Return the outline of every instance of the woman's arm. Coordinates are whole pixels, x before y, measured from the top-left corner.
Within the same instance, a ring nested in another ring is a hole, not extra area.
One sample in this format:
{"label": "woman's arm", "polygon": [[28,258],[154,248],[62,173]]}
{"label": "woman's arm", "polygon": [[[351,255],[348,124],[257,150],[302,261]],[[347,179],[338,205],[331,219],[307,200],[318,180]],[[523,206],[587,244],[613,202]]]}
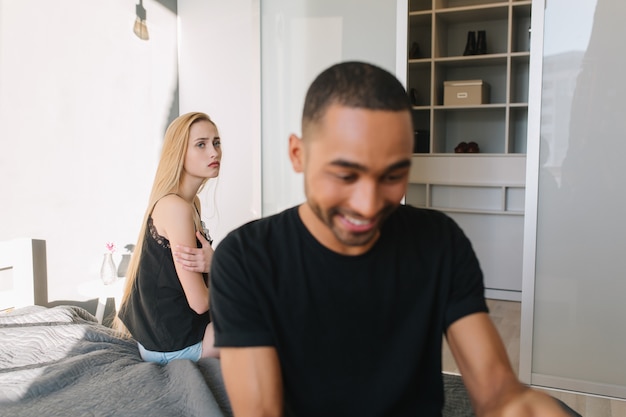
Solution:
{"label": "woman's arm", "polygon": [[[180,246],[172,247],[173,254],[175,261],[181,265],[186,270],[194,272],[209,273],[210,271],[210,267],[214,251],[210,243],[200,231],[196,231],[196,236],[201,244],[201,248],[197,248],[195,244],[192,246]],[[193,202],[199,217],[201,213],[201,204],[198,196],[196,195]]]}
{"label": "woman's arm", "polygon": [[530,388],[520,383],[511,366],[504,346],[498,333],[487,313],[475,313],[457,320],[449,327],[446,335],[450,349],[453,354],[471,398],[476,413],[478,417],[505,416],[527,417],[538,416],[553,416],[564,417],[568,416],[557,402],[548,395]]}
{"label": "woman's arm", "polygon": [[[196,238],[194,220],[194,208],[186,201],[177,195],[168,195],[160,200],[155,206],[152,214],[153,222],[159,233],[169,240],[173,253],[177,246],[196,247]],[[179,263],[175,262],[175,268],[190,307],[200,315],[209,310],[209,297],[208,290],[201,273],[187,270]]]}
{"label": "woman's arm", "polygon": [[180,246],[172,247],[172,252],[175,260],[183,269],[194,272],[209,273],[214,251],[211,245],[199,231],[197,231],[196,235],[202,246],[201,248],[184,246]]}

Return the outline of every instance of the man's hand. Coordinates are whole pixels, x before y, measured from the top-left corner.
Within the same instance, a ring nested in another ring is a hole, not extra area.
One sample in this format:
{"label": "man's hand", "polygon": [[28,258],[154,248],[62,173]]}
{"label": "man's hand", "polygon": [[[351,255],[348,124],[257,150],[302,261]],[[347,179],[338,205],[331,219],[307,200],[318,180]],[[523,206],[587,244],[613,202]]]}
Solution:
{"label": "man's hand", "polygon": [[449,346],[457,364],[471,398],[475,413],[480,417],[570,417],[564,408],[553,398],[544,393],[535,390],[520,383],[511,367],[505,348],[497,331],[487,313],[476,313],[464,317],[451,324],[446,335]]}
{"label": "man's hand", "polygon": [[196,235],[202,246],[201,248],[194,248],[185,246],[177,245],[173,252],[174,260],[181,265],[183,269],[194,272],[207,273],[209,272],[214,251],[210,244],[198,230]]}
{"label": "man's hand", "polygon": [[493,410],[484,415],[487,417],[499,417],[503,416],[526,417],[541,417],[546,416],[569,417],[577,414],[572,414],[567,411],[559,404],[557,400],[546,394],[527,387],[525,387],[523,391],[509,398]]}

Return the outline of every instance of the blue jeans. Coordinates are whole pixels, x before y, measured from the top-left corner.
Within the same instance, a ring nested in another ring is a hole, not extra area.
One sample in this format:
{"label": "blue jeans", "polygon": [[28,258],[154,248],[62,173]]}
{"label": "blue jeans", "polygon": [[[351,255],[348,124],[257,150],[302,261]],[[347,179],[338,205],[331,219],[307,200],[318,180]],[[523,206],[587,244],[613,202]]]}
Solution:
{"label": "blue jeans", "polygon": [[168,352],[160,352],[147,350],[139,343],[137,343],[141,357],[145,361],[158,363],[163,365],[175,359],[188,359],[196,362],[201,358],[202,352],[202,340],[196,344],[178,351]]}

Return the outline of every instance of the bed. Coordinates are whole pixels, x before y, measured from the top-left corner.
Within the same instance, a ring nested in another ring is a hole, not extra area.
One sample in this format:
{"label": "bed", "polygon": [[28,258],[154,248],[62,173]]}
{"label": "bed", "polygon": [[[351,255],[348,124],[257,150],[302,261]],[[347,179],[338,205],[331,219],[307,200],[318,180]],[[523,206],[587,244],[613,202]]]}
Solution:
{"label": "bed", "polygon": [[[218,359],[206,358],[196,363],[186,360],[173,361],[165,366],[141,361],[134,341],[117,337],[113,330],[99,323],[91,313],[76,305],[46,306],[45,282],[45,242],[27,239],[0,243],[0,298],[3,302],[0,314],[0,415],[19,417],[64,416],[233,416],[224,388]],[[472,417],[473,412],[461,378],[456,375],[443,374],[446,400],[442,417]]]}
{"label": "bed", "polygon": [[112,415],[135,416],[190,416],[219,417],[232,415],[223,386],[218,360],[207,358],[195,363],[185,360],[174,361],[164,366],[142,362],[134,341],[118,337],[113,330],[100,324],[90,312],[76,305],[47,306],[45,255],[45,241],[30,239],[16,239],[0,243],[0,414],[8,416],[105,416]]}
{"label": "bed", "polygon": [[[141,361],[135,342],[116,337],[112,330],[98,323],[95,317],[82,308],[74,306],[59,306],[52,308],[30,306],[0,314],[0,414],[14,417],[69,416],[204,416],[233,416],[224,390],[218,359],[201,359],[197,364],[187,360],[175,360],[164,366]],[[458,376],[444,374],[447,400],[443,417],[472,417],[473,413],[463,383]]]}

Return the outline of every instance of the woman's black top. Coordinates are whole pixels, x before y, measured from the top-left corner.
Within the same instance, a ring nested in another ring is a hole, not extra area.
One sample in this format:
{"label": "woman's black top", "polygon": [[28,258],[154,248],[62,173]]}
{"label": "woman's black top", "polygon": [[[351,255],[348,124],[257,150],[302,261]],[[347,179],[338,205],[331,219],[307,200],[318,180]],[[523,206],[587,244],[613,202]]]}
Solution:
{"label": "woman's black top", "polygon": [[[169,352],[180,350],[198,343],[203,339],[206,327],[210,321],[209,312],[197,314],[189,305],[175,268],[169,240],[158,234],[151,217],[149,217],[137,275],[133,289],[127,301],[120,310],[119,317],[137,341],[150,351]],[[206,283],[208,280],[208,274],[203,274]]]}

